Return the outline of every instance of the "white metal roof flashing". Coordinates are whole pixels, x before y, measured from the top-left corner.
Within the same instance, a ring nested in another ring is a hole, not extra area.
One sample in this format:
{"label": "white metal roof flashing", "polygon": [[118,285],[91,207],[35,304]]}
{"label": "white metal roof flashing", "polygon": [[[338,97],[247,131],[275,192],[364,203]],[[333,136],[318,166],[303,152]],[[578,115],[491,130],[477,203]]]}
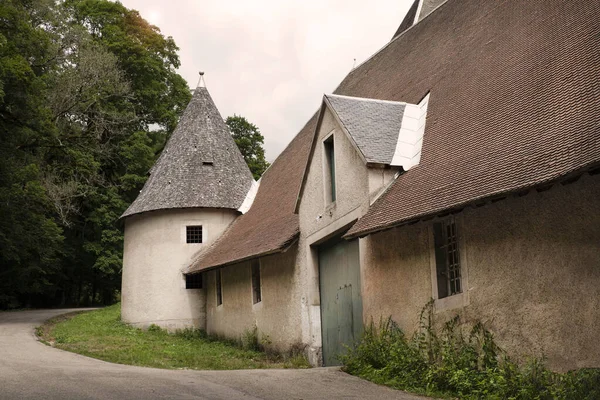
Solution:
{"label": "white metal roof flashing", "polygon": [[418,105],[407,104],[402,118],[401,126],[395,151],[390,165],[395,166],[401,166],[406,171],[419,164],[420,160],[426,119],[429,96],[429,92]]}
{"label": "white metal roof flashing", "polygon": [[239,208],[238,207],[238,211],[244,214],[249,211],[257,194],[260,184],[260,178],[259,181],[254,181],[251,186],[243,202]]}

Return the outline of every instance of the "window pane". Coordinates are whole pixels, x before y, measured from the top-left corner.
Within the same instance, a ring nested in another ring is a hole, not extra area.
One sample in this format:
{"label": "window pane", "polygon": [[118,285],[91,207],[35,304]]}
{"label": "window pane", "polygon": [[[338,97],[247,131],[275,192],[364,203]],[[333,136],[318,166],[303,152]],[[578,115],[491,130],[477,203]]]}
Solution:
{"label": "window pane", "polygon": [[199,226],[187,226],[186,229],[186,243],[202,243],[202,226],[198,225]]}
{"label": "window pane", "polygon": [[434,239],[438,289],[438,298],[442,298],[462,292],[460,265],[460,257],[459,253],[456,226],[452,218],[442,222],[436,222],[433,227],[434,233]]}

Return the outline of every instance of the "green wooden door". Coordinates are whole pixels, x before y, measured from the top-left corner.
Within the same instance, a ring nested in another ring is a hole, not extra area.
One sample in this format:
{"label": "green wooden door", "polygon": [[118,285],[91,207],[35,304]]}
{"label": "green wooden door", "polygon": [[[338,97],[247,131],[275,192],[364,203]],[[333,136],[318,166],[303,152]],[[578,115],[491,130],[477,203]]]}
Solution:
{"label": "green wooden door", "polygon": [[350,345],[358,339],[363,330],[362,313],[362,303],[360,285],[359,253],[358,240],[349,241],[337,240],[319,247],[319,266],[323,352],[324,366],[340,365],[338,355],[345,353],[345,345]]}

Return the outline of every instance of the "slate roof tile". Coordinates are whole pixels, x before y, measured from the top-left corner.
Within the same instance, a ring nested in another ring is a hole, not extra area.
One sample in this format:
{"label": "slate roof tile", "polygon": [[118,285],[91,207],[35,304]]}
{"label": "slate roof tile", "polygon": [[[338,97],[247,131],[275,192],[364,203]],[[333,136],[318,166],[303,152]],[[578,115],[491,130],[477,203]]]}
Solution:
{"label": "slate roof tile", "polygon": [[126,217],[134,214],[161,209],[188,208],[202,207],[239,209],[253,181],[252,175],[211,97],[207,89],[203,87],[198,87],[159,158],[151,170],[151,174],[139,195],[121,217]]}
{"label": "slate roof tile", "polygon": [[325,97],[356,144],[368,163],[390,164],[394,155],[406,104],[402,103],[336,95],[325,95]]}

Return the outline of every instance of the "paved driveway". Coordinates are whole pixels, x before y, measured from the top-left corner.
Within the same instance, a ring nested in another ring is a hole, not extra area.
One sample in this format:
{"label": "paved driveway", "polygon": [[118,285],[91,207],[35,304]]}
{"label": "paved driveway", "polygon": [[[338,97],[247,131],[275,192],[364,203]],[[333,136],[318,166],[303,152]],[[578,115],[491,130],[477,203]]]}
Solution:
{"label": "paved driveway", "polygon": [[34,328],[53,316],[75,310],[40,310],[17,312],[0,312],[0,399],[151,399],[155,398],[176,399],[380,399],[425,399],[376,385],[348,375],[334,368],[318,368],[307,370],[250,370],[228,371],[189,371],[165,370],[119,365],[89,358],[49,347],[37,341],[34,334]]}

